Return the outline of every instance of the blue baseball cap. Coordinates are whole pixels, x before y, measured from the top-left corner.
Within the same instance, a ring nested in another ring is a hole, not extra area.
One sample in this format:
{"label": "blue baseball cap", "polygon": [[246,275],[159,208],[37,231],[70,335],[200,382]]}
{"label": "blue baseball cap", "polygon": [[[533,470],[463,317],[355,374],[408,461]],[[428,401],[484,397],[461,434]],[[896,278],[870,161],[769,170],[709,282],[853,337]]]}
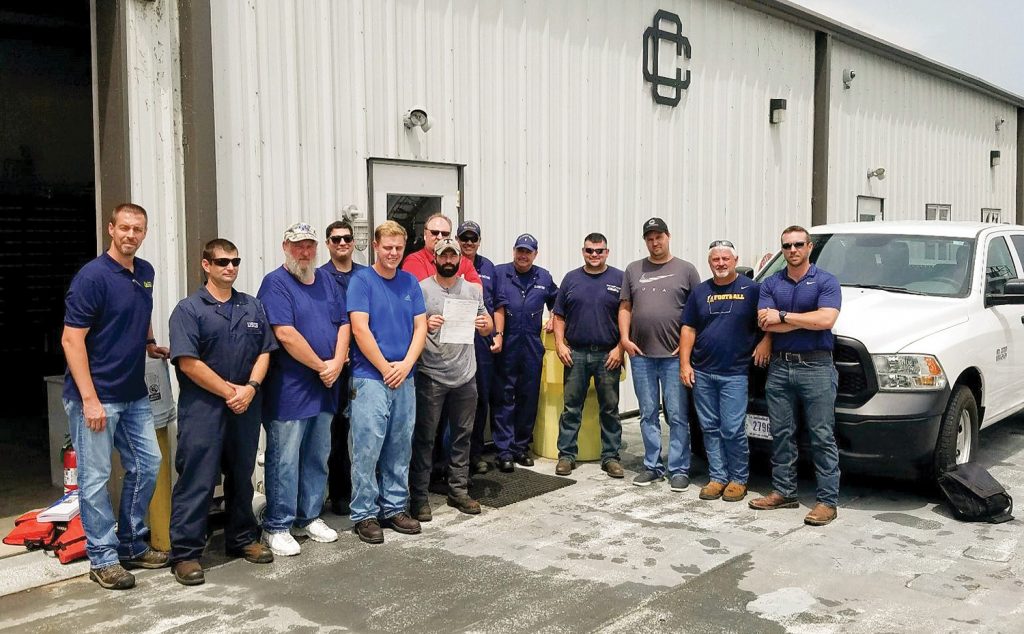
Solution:
{"label": "blue baseball cap", "polygon": [[514,249],[524,248],[534,252],[538,251],[538,242],[536,238],[530,234],[525,233],[518,236],[514,244]]}
{"label": "blue baseball cap", "polygon": [[473,221],[463,221],[458,227],[456,234],[457,238],[467,233],[472,233],[478,237],[481,237],[481,232],[480,225]]}

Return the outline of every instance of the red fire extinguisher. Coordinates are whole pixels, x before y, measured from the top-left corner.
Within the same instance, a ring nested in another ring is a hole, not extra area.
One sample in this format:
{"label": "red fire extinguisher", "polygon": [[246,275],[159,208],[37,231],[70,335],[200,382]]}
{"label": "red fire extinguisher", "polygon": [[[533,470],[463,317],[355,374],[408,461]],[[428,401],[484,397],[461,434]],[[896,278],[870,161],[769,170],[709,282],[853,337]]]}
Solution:
{"label": "red fire extinguisher", "polygon": [[64,489],[65,493],[78,489],[77,480],[77,456],[69,438],[65,444],[63,451]]}

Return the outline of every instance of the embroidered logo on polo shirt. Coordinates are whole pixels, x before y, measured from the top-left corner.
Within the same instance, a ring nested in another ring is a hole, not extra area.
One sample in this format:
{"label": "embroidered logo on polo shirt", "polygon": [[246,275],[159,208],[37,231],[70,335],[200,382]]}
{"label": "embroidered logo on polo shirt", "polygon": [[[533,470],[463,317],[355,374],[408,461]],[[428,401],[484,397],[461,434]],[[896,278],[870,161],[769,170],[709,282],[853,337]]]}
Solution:
{"label": "embroidered logo on polo shirt", "polygon": [[609,284],[607,285],[606,286],[606,290],[610,292],[615,293],[617,294],[621,292],[621,287]]}
{"label": "embroidered logo on polo shirt", "polygon": [[546,289],[546,287],[542,285],[534,285],[534,288],[544,290]]}
{"label": "embroidered logo on polo shirt", "polygon": [[251,321],[247,322],[246,323],[247,328],[254,329],[258,329],[260,326],[259,322]]}
{"label": "embroidered logo on polo shirt", "polygon": [[144,281],[143,283],[143,287],[146,288],[152,288],[153,286],[153,282],[151,281]]}

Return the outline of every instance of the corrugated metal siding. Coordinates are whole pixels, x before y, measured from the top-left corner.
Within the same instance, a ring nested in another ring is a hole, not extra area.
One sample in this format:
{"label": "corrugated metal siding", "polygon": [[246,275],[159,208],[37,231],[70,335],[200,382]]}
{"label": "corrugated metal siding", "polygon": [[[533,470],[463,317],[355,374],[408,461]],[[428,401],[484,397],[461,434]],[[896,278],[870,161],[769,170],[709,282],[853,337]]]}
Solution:
{"label": "corrugated metal siding", "polygon": [[[829,203],[829,222],[855,221],[857,195],[885,198],[885,219],[925,219],[925,204],[951,204],[951,219],[979,221],[981,207],[1002,208],[1004,221],[1014,222],[1016,113],[1013,106],[933,76],[920,73],[898,63],[836,41],[833,51],[830,124]],[[842,81],[844,68],[857,72],[850,89],[844,89]],[[886,180],[867,179],[867,171],[880,167],[886,168]],[[1001,150],[1001,166],[990,167],[989,155],[992,150]],[[999,131],[994,130],[997,116],[1006,120]]]}

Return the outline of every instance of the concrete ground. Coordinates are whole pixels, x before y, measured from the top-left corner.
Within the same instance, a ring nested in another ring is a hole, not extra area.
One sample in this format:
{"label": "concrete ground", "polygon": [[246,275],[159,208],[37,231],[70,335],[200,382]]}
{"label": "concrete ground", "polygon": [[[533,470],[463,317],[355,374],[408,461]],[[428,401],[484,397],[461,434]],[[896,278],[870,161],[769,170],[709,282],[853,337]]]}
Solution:
{"label": "concrete ground", "polygon": [[[804,526],[801,519],[813,501],[813,481],[801,480],[801,509],[754,513],[743,503],[698,500],[698,486],[707,481],[703,462],[695,462],[695,483],[684,493],[671,493],[664,482],[642,489],[607,477],[596,464],[583,464],[573,473],[576,485],[471,518],[442,505],[420,536],[406,536],[387,531],[384,546],[363,545],[350,532],[347,518],[325,516],[342,534],[338,544],[304,543],[302,555],[262,566],[210,556],[206,585],[190,589],[177,584],[167,570],[141,572],[135,591],[105,592],[84,576],[0,598],[0,630],[22,632],[237,632],[242,631],[473,632],[875,632],[1024,632],[1024,543],[1021,520],[999,525],[959,523],[933,497],[883,483],[845,479],[838,521],[823,529]],[[1024,416],[983,431],[980,460],[1010,491],[1024,500]],[[641,444],[636,419],[624,423],[626,469],[640,467]],[[764,464],[756,468],[751,489],[764,494],[770,486]],[[536,470],[553,474],[553,461],[537,460]]]}

